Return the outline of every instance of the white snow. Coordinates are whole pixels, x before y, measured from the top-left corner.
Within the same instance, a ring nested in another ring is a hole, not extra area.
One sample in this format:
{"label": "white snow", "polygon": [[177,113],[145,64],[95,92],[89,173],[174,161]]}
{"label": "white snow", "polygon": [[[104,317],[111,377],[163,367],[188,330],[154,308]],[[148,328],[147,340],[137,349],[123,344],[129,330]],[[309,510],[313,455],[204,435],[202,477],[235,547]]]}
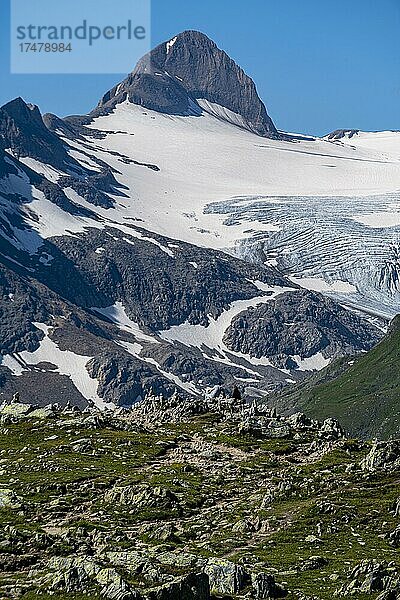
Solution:
{"label": "white snow", "polygon": [[276,286],[267,288],[271,295],[258,296],[254,298],[233,302],[227,310],[223,311],[221,315],[215,320],[210,314],[208,326],[196,324],[184,323],[160,332],[160,338],[171,342],[178,341],[186,345],[200,348],[204,345],[211,349],[219,348],[225,351],[232,352],[223,345],[223,336],[234,318],[241,312],[246,310],[251,307],[255,307],[262,303],[266,303],[280,294],[287,292],[294,292],[293,288],[288,288]]}
{"label": "white snow", "polygon": [[54,236],[62,236],[60,235],[79,233],[86,231],[88,227],[98,228],[99,229],[105,227],[102,223],[90,218],[73,215],[64,211],[59,207],[47,199],[40,190],[33,189],[33,199],[29,204],[29,210],[37,214],[38,220],[31,220],[31,227],[39,233],[41,237],[45,239]]}
{"label": "white snow", "polygon": [[119,341],[118,344],[126,350],[132,355],[137,358],[143,361],[156,367],[157,370],[167,379],[175,384],[176,386],[193,395],[197,395],[201,392],[198,390],[193,382],[184,382],[177,376],[173,374],[162,369],[155,359],[149,357],[143,356],[139,356],[142,348],[139,344],[134,344],[127,342],[123,341]]}
{"label": "white snow", "polygon": [[333,142],[351,146],[357,149],[359,149],[378,151],[386,157],[400,157],[400,131],[386,131],[370,132],[360,131],[351,137],[347,134],[342,139]]}
{"label": "white snow", "polygon": [[251,307],[255,307],[261,304],[266,303],[281,294],[287,292],[293,292],[294,288],[288,288],[276,286],[272,287],[263,284],[265,291],[271,292],[271,295],[258,296],[252,299],[236,301],[216,319],[209,315],[209,326],[194,325],[187,322],[164,331],[160,332],[160,337],[165,340],[173,343],[178,341],[187,346],[196,347],[203,350],[205,347],[218,352],[217,356],[211,356],[204,354],[206,358],[235,367],[240,366],[252,375],[260,378],[259,374],[249,368],[237,363],[233,362],[232,358],[243,359],[252,365],[273,366],[267,357],[258,358],[229,349],[223,341],[224,334],[236,316]]}
{"label": "white snow", "polygon": [[52,182],[56,182],[60,177],[60,175],[64,175],[66,173],[61,173],[49,165],[38,160],[28,157],[20,157],[19,162],[23,163],[34,171],[42,175]]}
{"label": "white snow", "polygon": [[241,115],[232,111],[227,108],[220,105],[216,103],[210,102],[209,100],[198,98],[200,99],[196,99],[198,104],[205,112],[223,121],[230,123],[234,125],[251,131],[251,130],[246,121]]}
{"label": "white snow", "polygon": [[131,320],[126,313],[125,307],[123,306],[122,302],[117,302],[113,305],[105,308],[92,307],[92,310],[107,317],[122,330],[132,334],[137,338],[143,341],[154,343],[159,343],[157,339],[144,333],[140,328],[139,324]]}
{"label": "white snow", "polygon": [[[381,264],[394,265],[393,250],[399,243],[400,149],[400,132],[359,133],[351,139],[334,142],[321,139],[285,141],[262,138],[238,127],[238,116],[217,105],[203,102],[203,114],[188,117],[165,115],[125,102],[117,106],[113,113],[96,119],[90,126],[111,133],[103,139],[66,140],[77,159],[85,162],[84,152],[108,163],[115,171],[116,177],[126,188],[127,197],[115,196],[115,207],[108,209],[92,206],[71,189],[65,191],[68,197],[79,205],[96,212],[98,220],[69,215],[44,198],[43,194],[30,186],[25,176],[5,178],[1,184],[5,193],[19,193],[28,198],[35,197],[24,209],[34,232],[15,229],[15,237],[10,243],[35,253],[42,242],[35,232],[44,237],[85,232],[89,228],[117,227],[133,245],[136,238],[152,242],[173,259],[174,253],[171,248],[151,236],[156,233],[175,239],[251,257],[252,245],[263,244],[268,264],[282,266],[288,274],[300,279],[323,279],[320,292],[331,294],[350,294],[351,287],[357,288],[351,303],[377,310],[381,304],[391,315],[398,311],[398,293],[378,286]],[[158,165],[160,171],[124,161],[124,156],[139,162]],[[387,244],[373,235],[381,227],[388,229]],[[140,227],[149,232],[145,235],[127,225],[140,219]],[[31,163],[38,171],[44,166]]]}
{"label": "white snow", "polygon": [[[254,366],[267,366],[276,368],[267,356],[259,358],[239,352],[233,351],[226,346],[223,341],[224,334],[236,316],[243,311],[251,307],[255,307],[272,299],[285,292],[293,292],[295,288],[271,287],[262,282],[256,281],[259,289],[272,292],[271,296],[261,296],[248,300],[243,300],[232,303],[229,309],[225,311],[215,320],[209,315],[209,326],[193,325],[187,322],[181,325],[174,326],[167,330],[160,332],[160,337],[172,343],[178,341],[185,345],[200,348],[205,347],[216,350],[221,354],[223,358],[218,355],[211,357],[205,354],[206,358],[233,366],[239,366],[231,358],[242,359]],[[311,357],[302,359],[299,355],[290,357],[297,363],[299,370],[303,371],[310,370],[320,370],[329,364],[331,359],[326,359],[320,352]],[[240,365],[243,369],[259,378],[259,374],[247,367]],[[286,369],[277,369],[286,373]]]}
{"label": "white snow", "polygon": [[306,358],[301,358],[298,354],[290,357],[296,362],[298,366],[300,371],[306,371],[321,370],[330,364],[331,360],[330,358],[325,358],[321,352],[319,352],[314,355],[310,357]]}
{"label": "white snow", "polygon": [[348,282],[344,281],[336,280],[328,283],[325,279],[314,277],[298,277],[292,276],[288,278],[295,283],[306,289],[319,292],[336,292],[345,294],[349,294],[357,291],[356,287]]}
{"label": "white snow", "polygon": [[400,210],[395,211],[379,212],[374,212],[367,214],[358,214],[353,217],[355,221],[361,223],[366,226],[372,228],[380,229],[381,228],[387,228],[396,227],[400,226]]}
{"label": "white snow", "polygon": [[9,368],[15,376],[19,376],[23,374],[27,369],[13,356],[11,355],[5,355],[0,357],[1,360],[0,365]]}
{"label": "white snow", "polygon": [[[255,210],[249,219],[242,220],[238,212],[237,223],[227,226],[225,215],[204,213],[204,209],[212,202],[227,200],[237,197],[258,197],[262,199],[273,196],[308,195],[346,196],[390,192],[400,188],[400,160],[386,159],[377,151],[360,149],[356,151],[345,145],[336,145],[321,139],[294,142],[271,140],[254,135],[205,112],[200,116],[181,117],[159,114],[126,102],[119,105],[112,114],[96,119],[91,126],[106,131],[127,131],[107,136],[102,140],[96,140],[93,152],[122,173],[116,177],[130,189],[130,198],[123,208],[110,209],[107,213],[108,219],[123,222],[122,216],[143,218],[143,228],[178,239],[216,248],[230,248],[239,240],[255,236],[256,231],[279,228],[279,222],[259,220]],[[121,163],[118,158],[99,149],[115,151],[141,162],[156,164],[161,169],[158,173],[136,165]]]}
{"label": "white snow", "polygon": [[170,51],[172,47],[173,47],[177,40],[177,36],[176,36],[166,43],[166,52],[168,55]]}

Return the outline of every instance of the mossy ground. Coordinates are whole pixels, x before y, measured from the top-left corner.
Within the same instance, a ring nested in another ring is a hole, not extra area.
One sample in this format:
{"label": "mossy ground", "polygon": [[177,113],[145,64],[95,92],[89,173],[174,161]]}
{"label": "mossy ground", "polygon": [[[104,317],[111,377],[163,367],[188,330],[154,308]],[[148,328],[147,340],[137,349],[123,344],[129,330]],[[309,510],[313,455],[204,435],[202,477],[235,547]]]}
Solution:
{"label": "mossy ground", "polygon": [[[22,556],[28,551],[40,560],[53,555],[69,555],[80,551],[80,540],[97,532],[108,536],[110,550],[133,550],[138,546],[194,554],[200,557],[220,556],[275,573],[278,581],[287,583],[290,598],[296,599],[300,593],[329,600],[354,566],[365,558],[393,561],[400,567],[399,552],[389,545],[386,536],[399,522],[390,509],[399,494],[400,472],[366,474],[359,469],[360,460],[369,452],[369,444],[352,440],[337,442],[316,457],[307,451],[314,437],[309,431],[294,439],[267,439],[241,435],[213,415],[207,415],[179,424],[164,424],[152,430],[105,428],[87,429],[78,418],[76,423],[65,417],[54,420],[26,420],[2,426],[0,433],[0,488],[11,488],[21,500],[21,507],[0,509],[0,527],[10,526],[26,535],[27,543],[9,545],[2,539],[0,554]],[[104,493],[115,485],[139,487],[143,485],[168,489],[179,499],[180,509],[149,507],[137,508],[106,502]],[[10,597],[10,581],[23,582],[20,597],[30,600],[39,596],[28,580],[29,568],[0,574],[0,598]],[[313,571],[301,571],[299,566],[304,560],[316,555],[326,558],[326,565]],[[32,536],[49,531],[56,541],[42,549]],[[277,493],[268,504],[262,502],[269,489],[277,490],[282,480],[291,483],[286,491]],[[77,594],[43,595],[39,598],[82,600],[89,597]],[[163,541],[156,532],[164,525],[175,525],[176,532]],[[251,528],[239,527],[241,522],[252,522]],[[83,443],[86,449],[74,450]],[[365,597],[354,595],[355,600]]]}

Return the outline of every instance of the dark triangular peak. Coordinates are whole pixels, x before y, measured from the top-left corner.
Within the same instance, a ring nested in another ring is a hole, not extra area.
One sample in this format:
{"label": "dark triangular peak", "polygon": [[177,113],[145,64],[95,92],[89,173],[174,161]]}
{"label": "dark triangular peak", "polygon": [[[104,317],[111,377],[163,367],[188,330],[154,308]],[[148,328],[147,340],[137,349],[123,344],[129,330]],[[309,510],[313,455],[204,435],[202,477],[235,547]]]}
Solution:
{"label": "dark triangular peak", "polygon": [[74,162],[68,154],[61,140],[45,126],[39,109],[36,105],[28,104],[19,97],[0,107],[0,142],[2,147],[8,150],[17,158],[30,157],[59,168],[64,168],[68,165],[72,166]]}
{"label": "dark triangular peak", "polygon": [[157,47],[139,61],[134,70],[123,82],[107,92],[101,100],[95,113],[105,113],[127,99],[134,103],[163,113],[180,115],[199,114],[203,111],[209,112],[219,118],[266,137],[280,137],[258,94],[254,82],[229,56],[204,34],[196,31],[185,31]]}

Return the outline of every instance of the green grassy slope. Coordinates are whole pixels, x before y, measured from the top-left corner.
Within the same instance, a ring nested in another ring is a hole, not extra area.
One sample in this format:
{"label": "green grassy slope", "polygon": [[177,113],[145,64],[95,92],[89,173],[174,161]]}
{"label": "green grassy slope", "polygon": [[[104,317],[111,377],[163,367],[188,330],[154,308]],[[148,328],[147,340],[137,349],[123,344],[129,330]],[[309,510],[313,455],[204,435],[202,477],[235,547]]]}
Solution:
{"label": "green grassy slope", "polygon": [[369,352],[354,359],[342,359],[316,375],[302,385],[282,394],[274,400],[280,408],[295,407],[318,419],[333,417],[337,418],[349,433],[366,437],[386,438],[392,436],[400,437],[400,315],[394,319],[387,335],[376,347]]}

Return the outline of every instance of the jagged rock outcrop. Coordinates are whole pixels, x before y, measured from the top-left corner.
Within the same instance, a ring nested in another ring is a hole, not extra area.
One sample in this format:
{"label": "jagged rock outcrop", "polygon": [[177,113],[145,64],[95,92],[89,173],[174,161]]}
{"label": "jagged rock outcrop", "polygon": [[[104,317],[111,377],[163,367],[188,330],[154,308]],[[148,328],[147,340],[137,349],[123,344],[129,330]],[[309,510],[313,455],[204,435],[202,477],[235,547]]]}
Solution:
{"label": "jagged rock outcrop", "polygon": [[351,138],[359,133],[359,130],[355,129],[337,129],[332,132],[326,135],[325,138],[332,141],[336,141],[345,138],[351,139]]}
{"label": "jagged rock outcrop", "polygon": [[351,572],[348,577],[348,581],[342,587],[337,590],[335,595],[341,597],[348,597],[357,594],[373,594],[381,591],[384,594],[377,596],[382,600],[391,598],[397,600],[399,589],[399,573],[394,564],[376,559],[371,560],[365,560],[358,564]]}
{"label": "jagged rock outcrop", "polygon": [[245,586],[249,579],[249,575],[242,566],[236,564],[228,560],[220,559],[209,559],[205,568],[205,572],[209,578],[211,591],[221,594],[238,594]]}
{"label": "jagged rock outcrop", "polygon": [[177,578],[171,582],[164,584],[164,585],[150,590],[146,593],[145,600],[210,600],[210,587],[207,575],[201,573],[199,574],[190,574],[184,577]]}
{"label": "jagged rock outcrop", "polygon": [[395,440],[391,441],[385,442],[374,441],[371,449],[368,455],[363,460],[361,464],[362,469],[366,471],[372,471],[378,469],[396,469],[400,464],[400,440]]}

